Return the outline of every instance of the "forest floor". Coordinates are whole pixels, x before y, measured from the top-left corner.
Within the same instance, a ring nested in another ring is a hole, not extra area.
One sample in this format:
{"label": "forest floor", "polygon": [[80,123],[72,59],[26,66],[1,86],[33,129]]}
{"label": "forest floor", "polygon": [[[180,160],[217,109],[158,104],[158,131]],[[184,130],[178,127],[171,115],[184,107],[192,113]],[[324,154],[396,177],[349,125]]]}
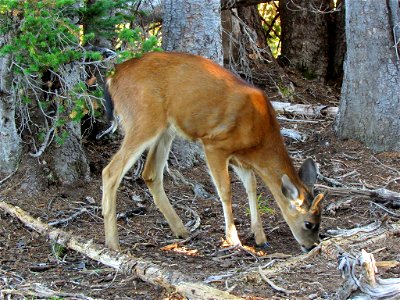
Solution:
{"label": "forest floor", "polygon": [[[223,251],[224,225],[222,209],[204,163],[199,163],[190,169],[180,169],[187,181],[200,183],[212,196],[208,199],[195,197],[190,186],[175,183],[167,173],[165,177],[166,191],[184,222],[192,225],[196,215],[200,218],[200,226],[191,234],[192,238],[183,242],[175,239],[161,214],[155,206],[143,181],[132,176],[124,178],[118,193],[117,211],[122,214],[118,221],[122,251],[184,273],[199,281],[207,281],[210,285],[248,299],[333,299],[344,282],[338,270],[337,257],[316,254],[289,264],[302,254],[276,204],[260,180],[258,190],[265,230],[271,247],[265,250],[257,249],[250,233],[250,220],[245,190],[233,173],[232,183],[235,220],[242,243],[249,247],[248,251],[232,250]],[[9,215],[0,210],[0,291],[5,299],[39,298],[70,299],[181,299],[177,293],[144,282],[133,275],[127,276],[73,251],[56,247],[50,241],[31,230]],[[0,199],[17,206],[46,223],[68,217],[85,207],[87,212],[62,225],[63,229],[100,244],[104,243],[101,210],[101,171],[119,147],[120,138],[114,137],[97,141],[87,140],[84,145],[89,156],[92,175],[90,181],[72,186],[62,186],[53,181],[44,157],[34,160],[26,155],[15,175],[1,185]],[[337,139],[333,130],[333,119],[292,117],[299,122],[280,120],[282,127],[294,129],[307,135],[305,142],[284,139],[297,168],[306,157],[313,157],[318,164],[321,174],[348,187],[373,189],[383,187],[400,193],[400,153],[385,153],[375,154],[359,143],[351,140],[343,141]],[[348,192],[340,195],[331,192],[325,201],[320,233],[326,234],[329,229],[350,229],[364,226],[386,217],[386,224],[398,223],[400,211],[376,205],[373,197]],[[342,249],[357,256],[361,249],[374,253],[376,260],[400,261],[400,237],[398,234],[375,242],[346,242],[347,237],[343,237]],[[293,102],[338,105],[337,96],[324,89],[317,92],[311,88],[294,91],[295,97]],[[289,295],[273,288],[260,277],[259,268],[266,272],[279,264],[285,266],[268,273],[268,278],[276,285],[291,291]],[[396,267],[379,269],[379,277],[400,277],[400,265]],[[323,192],[330,183],[319,180],[317,190]],[[179,169],[174,155],[170,155],[170,169]],[[282,101],[279,95],[271,94],[271,100]],[[48,296],[40,295],[47,290]]]}

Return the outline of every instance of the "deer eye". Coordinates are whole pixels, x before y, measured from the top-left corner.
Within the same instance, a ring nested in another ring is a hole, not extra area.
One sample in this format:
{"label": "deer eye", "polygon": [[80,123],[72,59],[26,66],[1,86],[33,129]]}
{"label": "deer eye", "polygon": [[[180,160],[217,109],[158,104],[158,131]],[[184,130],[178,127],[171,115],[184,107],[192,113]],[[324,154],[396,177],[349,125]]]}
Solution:
{"label": "deer eye", "polygon": [[310,222],[306,221],[304,223],[306,229],[312,230],[314,226],[314,224]]}

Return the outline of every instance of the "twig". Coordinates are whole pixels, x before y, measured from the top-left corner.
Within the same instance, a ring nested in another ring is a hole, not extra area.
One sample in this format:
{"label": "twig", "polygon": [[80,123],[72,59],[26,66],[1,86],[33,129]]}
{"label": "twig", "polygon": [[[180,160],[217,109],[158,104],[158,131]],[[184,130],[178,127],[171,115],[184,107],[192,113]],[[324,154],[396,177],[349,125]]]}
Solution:
{"label": "twig", "polygon": [[376,197],[381,199],[381,200],[393,202],[393,205],[400,205],[400,193],[383,188],[373,189],[360,189],[348,187],[332,187],[324,185],[319,184],[315,184],[316,187],[326,189],[333,193],[341,194],[345,194],[347,195],[350,193],[367,196],[372,197],[370,198]]}
{"label": "twig", "polygon": [[14,170],[15,171],[13,171],[7,176],[1,180],[0,181],[0,186],[6,181],[14,175],[17,171],[19,167],[20,163],[20,161],[18,161],[18,162]]}
{"label": "twig", "polygon": [[290,122],[295,122],[306,123],[310,123],[314,124],[322,122],[319,120],[320,121],[315,120],[299,119],[290,119],[285,117],[279,116],[276,118],[281,121]]}
{"label": "twig", "polygon": [[56,221],[49,222],[48,225],[51,226],[56,226],[62,224],[67,223],[72,220],[83,214],[87,212],[87,211],[86,207],[81,208],[81,209],[70,216],[66,218],[61,219]]}
{"label": "twig", "polygon": [[[199,227],[201,223],[201,219],[198,213],[194,210],[186,206],[179,204],[175,204],[175,206],[182,209],[187,211],[191,214],[192,214],[195,219],[195,221],[194,225],[190,228],[190,232],[194,232]],[[187,224],[186,225],[187,227]]]}
{"label": "twig", "polygon": [[294,293],[297,291],[288,290],[278,286],[271,281],[271,280],[267,278],[263,272],[263,271],[260,266],[258,271],[262,279],[270,285],[273,289],[283,293],[288,294]]}
{"label": "twig", "polygon": [[62,297],[70,297],[74,299],[79,299],[92,300],[93,298],[80,294],[70,293],[52,290],[40,284],[35,283],[32,286],[28,285],[18,287],[18,289],[4,289],[0,290],[0,299],[5,299],[7,295],[17,295],[25,297],[49,298]]}
{"label": "twig", "polygon": [[383,163],[382,163],[379,159],[372,155],[371,157],[375,160],[381,165],[387,169],[388,169],[395,172],[395,173],[400,174],[400,171]]}
{"label": "twig", "polygon": [[382,205],[379,204],[372,201],[370,203],[376,206],[393,217],[398,218],[400,218],[400,214],[397,214],[388,209]]}
{"label": "twig", "polygon": [[338,107],[329,107],[324,105],[312,106],[314,105],[299,104],[285,103],[287,102],[270,101],[277,113],[284,114],[293,114],[310,116],[317,117],[325,116],[330,117],[335,117],[338,111]]}
{"label": "twig", "polygon": [[318,172],[318,179],[322,180],[328,183],[329,184],[333,185],[335,187],[341,187],[345,186],[344,184],[334,179],[327,177],[322,174]]}
{"label": "twig", "polygon": [[331,229],[327,230],[327,233],[336,237],[348,237],[361,233],[369,233],[374,231],[381,227],[385,222],[386,221],[374,221],[374,222],[362,227],[359,227],[351,229]]}

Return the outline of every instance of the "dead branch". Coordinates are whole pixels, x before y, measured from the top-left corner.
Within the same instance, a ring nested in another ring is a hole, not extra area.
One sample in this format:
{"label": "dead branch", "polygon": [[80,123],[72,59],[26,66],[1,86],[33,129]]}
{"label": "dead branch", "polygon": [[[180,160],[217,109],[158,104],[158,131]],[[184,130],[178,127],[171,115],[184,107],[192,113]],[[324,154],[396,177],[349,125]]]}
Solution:
{"label": "dead branch", "polygon": [[75,236],[71,233],[59,229],[55,229],[42,222],[38,219],[34,218],[20,208],[9,204],[0,200],[0,208],[9,214],[17,218],[27,226],[40,234],[49,238],[50,240],[70,249],[78,252],[90,258],[115,269],[124,274],[134,274],[144,281],[170,290],[174,290],[185,297],[189,299],[242,299],[233,295],[196,281],[190,277],[177,271],[170,270],[165,266],[156,264],[152,262],[116,251],[111,250],[104,248],[90,240]]}
{"label": "dead branch", "polygon": [[376,221],[374,222],[362,227],[358,227],[350,229],[333,229],[327,230],[327,233],[336,237],[348,237],[361,233],[369,233],[375,231],[379,228],[385,223],[380,221]]}
{"label": "dead branch", "polygon": [[266,0],[222,0],[221,3],[221,10],[231,9],[234,8],[250,6],[255,5],[262,3],[269,2]]}
{"label": "dead branch", "polygon": [[275,101],[271,101],[272,104],[276,112],[280,114],[292,114],[309,116],[318,117],[324,116],[329,117],[335,117],[338,111],[338,107],[329,107],[325,105],[320,105],[314,106],[316,105],[295,104]]}
{"label": "dead branch", "polygon": [[[341,257],[339,261],[339,269],[342,273],[342,277],[346,280],[341,289],[337,292],[336,296],[340,299],[347,299],[355,291],[359,291],[356,297],[359,299],[370,296],[374,299],[394,299],[400,296],[400,278],[381,279],[376,277],[377,269],[375,260],[373,254],[368,253],[364,250],[361,250],[361,255],[357,259],[346,254]],[[361,267],[361,270],[357,273],[357,267]]]}
{"label": "dead branch", "polygon": [[22,296],[28,298],[50,298],[69,297],[75,299],[79,299],[92,300],[93,298],[83,295],[84,294],[68,293],[59,291],[55,291],[48,288],[40,284],[35,284],[31,285],[27,285],[19,286],[18,289],[4,289],[0,290],[0,299],[6,299],[6,296],[13,296],[11,295]]}
{"label": "dead branch", "polygon": [[306,140],[307,136],[304,134],[292,129],[282,128],[281,127],[280,133],[281,131],[282,136],[290,138],[294,140],[300,141],[304,142]]}
{"label": "dead branch", "polygon": [[374,201],[380,203],[384,203],[392,208],[400,208],[400,193],[383,188],[373,189],[360,189],[348,187],[331,187],[319,184],[316,184],[316,187],[326,189],[333,193],[338,194],[343,194],[347,195],[350,193],[360,195],[368,196],[371,198],[375,198]]}
{"label": "dead branch", "polygon": [[81,215],[88,212],[86,211],[88,211],[86,207],[84,207],[82,208],[70,216],[69,217],[54,221],[48,223],[49,226],[58,226],[62,224],[65,224],[77,218]]}
{"label": "dead branch", "polygon": [[265,276],[261,267],[259,267],[259,273],[262,279],[266,282],[275,290],[279,292],[284,292],[282,293],[289,294],[297,292],[295,291],[288,290],[278,286],[274,283],[268,278]]}

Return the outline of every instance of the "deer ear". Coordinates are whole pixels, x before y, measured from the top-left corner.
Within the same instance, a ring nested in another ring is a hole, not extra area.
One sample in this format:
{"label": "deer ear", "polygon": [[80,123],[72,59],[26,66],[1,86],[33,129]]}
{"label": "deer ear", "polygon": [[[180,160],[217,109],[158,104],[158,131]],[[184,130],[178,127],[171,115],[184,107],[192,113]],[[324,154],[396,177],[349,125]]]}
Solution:
{"label": "deer ear", "polygon": [[299,171],[299,176],[303,183],[306,185],[310,192],[312,192],[315,183],[317,178],[317,167],[314,161],[310,158],[309,158],[304,161]]}
{"label": "deer ear", "polygon": [[282,192],[287,199],[292,201],[297,199],[299,195],[298,189],[296,187],[291,181],[289,177],[285,174],[286,175],[283,175],[281,179],[282,181],[282,188],[281,186]]}
{"label": "deer ear", "polygon": [[320,214],[321,212],[321,202],[324,198],[325,196],[326,195],[321,193],[317,195],[313,201],[313,202],[310,209],[310,213],[316,215]]}

